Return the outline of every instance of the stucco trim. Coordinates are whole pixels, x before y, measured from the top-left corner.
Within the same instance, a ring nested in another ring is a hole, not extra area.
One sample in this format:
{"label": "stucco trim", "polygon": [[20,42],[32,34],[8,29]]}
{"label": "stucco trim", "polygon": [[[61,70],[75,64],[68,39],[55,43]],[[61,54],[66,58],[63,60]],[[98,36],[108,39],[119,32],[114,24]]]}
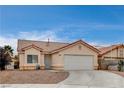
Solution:
{"label": "stucco trim", "polygon": [[[36,70],[36,66],[20,66],[20,70]],[[40,66],[40,69],[43,70],[45,69],[45,66]]]}
{"label": "stucco trim", "polygon": [[23,51],[33,48],[37,50],[42,51],[43,49],[36,46],[37,45],[32,44],[30,45],[25,47],[21,49]]}
{"label": "stucco trim", "polygon": [[105,57],[103,58],[107,58],[118,59],[124,59],[124,57]]}
{"label": "stucco trim", "polygon": [[57,70],[64,70],[64,66],[52,66],[51,65],[52,69]]}

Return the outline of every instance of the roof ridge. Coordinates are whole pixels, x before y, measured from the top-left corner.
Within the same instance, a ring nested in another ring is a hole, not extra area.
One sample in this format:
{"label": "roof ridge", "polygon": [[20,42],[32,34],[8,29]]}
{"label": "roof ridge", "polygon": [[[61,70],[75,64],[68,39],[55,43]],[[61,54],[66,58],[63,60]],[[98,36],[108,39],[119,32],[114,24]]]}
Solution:
{"label": "roof ridge", "polygon": [[85,45],[95,51],[100,52],[98,49],[85,42],[82,40],[78,40],[74,42],[64,46],[59,48],[52,51],[50,52],[53,53],[54,53],[55,50],[55,52],[59,50],[62,51],[59,49],[63,49],[74,44],[78,43],[79,42]]}
{"label": "roof ridge", "polygon": [[107,47],[103,47],[99,49],[101,51],[101,55],[103,55],[109,52],[110,51],[115,49],[121,46],[124,46],[124,44],[115,44],[117,45],[112,45]]}
{"label": "roof ridge", "polygon": [[[22,39],[18,39],[18,41],[23,41],[36,42],[42,42],[47,43],[49,41],[44,41],[36,40],[30,40]],[[66,44],[71,44],[69,43],[60,42],[56,42],[52,41],[52,42],[50,40],[49,43],[55,43]]]}

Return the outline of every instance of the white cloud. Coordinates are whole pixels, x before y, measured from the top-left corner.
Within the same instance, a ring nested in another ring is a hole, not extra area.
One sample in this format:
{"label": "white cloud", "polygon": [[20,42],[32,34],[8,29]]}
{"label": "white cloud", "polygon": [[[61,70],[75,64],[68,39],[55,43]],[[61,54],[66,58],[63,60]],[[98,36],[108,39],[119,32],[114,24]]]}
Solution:
{"label": "white cloud", "polygon": [[104,43],[97,41],[90,41],[87,43],[97,48],[109,46],[112,44],[108,43]]}
{"label": "white cloud", "polygon": [[57,41],[61,42],[64,41],[64,42],[68,41],[67,38],[62,37],[58,38],[60,37],[57,37],[56,31],[48,31],[50,30],[46,31],[42,32],[44,31],[41,32],[37,31],[29,31],[31,32],[27,31],[29,32],[25,31],[21,31],[17,34],[16,35],[10,34],[5,36],[1,36],[0,34],[0,46],[8,45],[12,46],[12,47],[15,51],[13,52],[17,53],[16,49],[17,51],[17,40],[20,39],[35,40],[47,41],[49,37],[50,42],[51,41]]}
{"label": "white cloud", "polygon": [[44,41],[48,40],[48,38],[53,41],[59,40],[58,39],[55,33],[55,32],[50,31],[42,32],[37,31],[33,31],[31,32],[19,32],[19,38],[24,39],[36,40],[40,40]]}
{"label": "white cloud", "polygon": [[[27,31],[21,31],[15,35],[13,34],[8,34],[5,36],[0,35],[0,46],[8,45],[13,46],[11,47],[15,50],[14,53],[17,53],[17,50],[16,52],[17,48],[17,40],[20,39],[35,40],[43,41],[47,41],[49,37],[50,41],[68,42],[76,41],[72,39],[70,41],[69,37],[58,37],[57,35],[57,31],[49,30],[46,31],[42,32],[44,31],[39,32],[41,31],[29,31],[31,32]],[[84,37],[83,40],[84,40],[90,44],[90,45],[97,46],[107,46],[111,44],[100,43],[102,42],[95,41],[91,42],[93,41],[86,41]]]}
{"label": "white cloud", "polygon": [[[11,47],[15,50],[17,49],[17,39],[16,38],[12,38],[1,36],[0,37],[0,46],[8,45],[13,46]],[[17,53],[16,52],[16,51],[13,52]]]}

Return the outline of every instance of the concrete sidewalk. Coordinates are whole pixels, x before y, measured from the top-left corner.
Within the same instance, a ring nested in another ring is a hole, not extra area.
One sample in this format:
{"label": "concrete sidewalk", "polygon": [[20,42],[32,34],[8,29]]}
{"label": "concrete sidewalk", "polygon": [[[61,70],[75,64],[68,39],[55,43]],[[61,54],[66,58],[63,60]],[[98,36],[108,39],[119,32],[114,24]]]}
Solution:
{"label": "concrete sidewalk", "polygon": [[59,82],[59,87],[69,87],[71,88],[76,87],[80,87],[78,88],[82,87],[86,87],[99,88],[124,88],[124,78],[116,74],[110,73],[111,72],[99,71],[69,71],[69,75],[70,74],[68,78],[60,83]]}
{"label": "concrete sidewalk", "polygon": [[59,85],[56,84],[0,84],[0,88],[55,88]]}

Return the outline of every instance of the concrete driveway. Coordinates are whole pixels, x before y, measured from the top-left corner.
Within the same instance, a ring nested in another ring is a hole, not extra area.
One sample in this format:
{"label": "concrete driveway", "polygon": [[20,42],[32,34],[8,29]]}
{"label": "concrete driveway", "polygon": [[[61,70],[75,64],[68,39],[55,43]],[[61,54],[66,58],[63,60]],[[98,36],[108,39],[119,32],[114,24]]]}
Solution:
{"label": "concrete driveway", "polygon": [[69,77],[60,83],[59,83],[58,87],[66,87],[75,88],[79,88],[84,87],[85,89],[85,87],[98,88],[96,87],[103,88],[124,88],[124,79],[123,77],[113,73],[102,71],[69,71]]}

